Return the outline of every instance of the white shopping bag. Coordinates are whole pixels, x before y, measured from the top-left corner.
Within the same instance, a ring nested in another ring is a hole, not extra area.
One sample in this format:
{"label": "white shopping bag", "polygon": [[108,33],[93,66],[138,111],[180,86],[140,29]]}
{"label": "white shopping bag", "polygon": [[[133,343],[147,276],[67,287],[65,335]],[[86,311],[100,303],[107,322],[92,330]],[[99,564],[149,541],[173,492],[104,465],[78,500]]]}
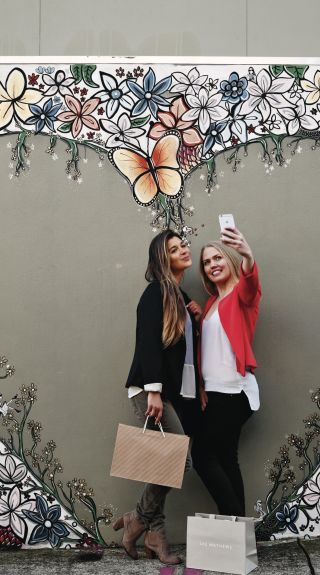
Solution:
{"label": "white shopping bag", "polygon": [[198,513],[193,517],[188,517],[187,530],[187,544],[186,567],[195,568],[211,571],[216,571],[241,575],[246,575],[256,568],[258,563],[254,526],[253,518],[203,514]]}

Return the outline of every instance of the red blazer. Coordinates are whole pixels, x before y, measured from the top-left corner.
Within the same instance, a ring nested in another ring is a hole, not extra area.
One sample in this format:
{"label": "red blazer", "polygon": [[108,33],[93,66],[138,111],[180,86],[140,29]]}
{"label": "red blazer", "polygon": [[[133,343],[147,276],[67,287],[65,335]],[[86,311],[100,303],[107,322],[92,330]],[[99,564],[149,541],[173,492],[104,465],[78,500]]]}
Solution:
{"label": "red blazer", "polygon": [[[241,265],[240,272],[240,279],[231,292],[220,301],[218,305],[219,316],[222,325],[226,333],[236,357],[236,362],[237,370],[243,377],[246,371],[253,371],[257,364],[252,349],[252,345],[256,322],[258,317],[259,307],[259,302],[261,298],[261,288],[258,275],[258,270],[255,262],[251,272],[245,274]],[[199,363],[199,368],[201,371],[201,341],[202,323],[207,313],[215,301],[217,296],[213,295],[207,301],[201,321],[200,328]]]}

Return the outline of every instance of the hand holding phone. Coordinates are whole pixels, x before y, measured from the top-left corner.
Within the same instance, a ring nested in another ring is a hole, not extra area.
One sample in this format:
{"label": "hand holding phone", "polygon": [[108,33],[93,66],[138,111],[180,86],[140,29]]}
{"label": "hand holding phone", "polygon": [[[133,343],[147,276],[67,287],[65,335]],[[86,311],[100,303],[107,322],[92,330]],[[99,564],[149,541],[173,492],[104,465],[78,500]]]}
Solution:
{"label": "hand holding phone", "polygon": [[[220,239],[222,243],[234,249],[243,257],[242,266],[244,272],[249,273],[252,269],[254,264],[254,260],[251,248],[242,233],[235,227],[233,215],[229,214],[224,214],[219,217],[221,228],[221,235]],[[221,220],[220,217],[225,218]],[[234,229],[229,229],[232,227]],[[222,225],[224,226],[222,229]]]}
{"label": "hand holding phone", "polygon": [[235,223],[233,214],[219,214],[220,231],[221,230],[222,231],[225,229],[231,228],[231,229],[235,228]]}

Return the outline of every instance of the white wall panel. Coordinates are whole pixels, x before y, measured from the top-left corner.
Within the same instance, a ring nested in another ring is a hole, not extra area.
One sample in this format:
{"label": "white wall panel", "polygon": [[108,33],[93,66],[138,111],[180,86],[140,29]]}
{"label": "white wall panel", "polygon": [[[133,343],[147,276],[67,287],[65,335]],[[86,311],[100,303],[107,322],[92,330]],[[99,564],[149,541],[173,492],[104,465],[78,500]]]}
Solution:
{"label": "white wall panel", "polygon": [[267,4],[262,0],[200,0],[196,3],[190,0],[161,0],[154,2],[139,0],[135,2],[108,0],[93,0],[89,3],[82,0],[27,0],[0,0],[0,55],[110,55],[155,55],[268,56],[315,56],[319,54],[318,35],[318,24],[320,12],[320,0],[304,0],[303,5],[297,0],[270,0]]}
{"label": "white wall panel", "polygon": [[262,0],[247,0],[248,19],[247,36],[247,55],[258,56],[315,56],[319,54],[319,27],[320,5],[319,0],[305,0],[301,3],[297,0],[270,0],[266,2]]}
{"label": "white wall panel", "polygon": [[9,55],[35,55],[39,54],[39,28],[40,0],[30,0],[26,1],[16,0],[1,0],[0,5],[0,55],[6,56]]}
{"label": "white wall panel", "polygon": [[53,0],[49,2],[42,0],[41,37],[41,54],[46,55],[200,55],[245,55],[245,0],[200,0],[196,2],[181,0],[159,0],[155,2],[140,0],[133,2],[114,0],[91,0],[91,2],[77,1]]}

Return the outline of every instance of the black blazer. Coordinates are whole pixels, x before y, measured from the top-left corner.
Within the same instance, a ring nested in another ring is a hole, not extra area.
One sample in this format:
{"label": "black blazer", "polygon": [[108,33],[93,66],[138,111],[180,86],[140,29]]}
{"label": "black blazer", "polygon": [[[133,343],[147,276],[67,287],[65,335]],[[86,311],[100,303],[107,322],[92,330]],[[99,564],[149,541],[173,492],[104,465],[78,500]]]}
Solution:
{"label": "black blazer", "polygon": [[[186,351],[186,344],[184,335],[176,344],[163,348],[162,338],[163,316],[163,298],[159,281],[153,281],[147,286],[140,299],[137,309],[136,344],[133,360],[125,387],[135,386],[143,388],[145,384],[156,383],[162,383],[162,397],[170,400],[173,404],[177,404],[179,400],[182,381],[182,375]],[[197,396],[198,394],[198,373],[196,361],[197,352],[196,329],[194,315],[190,313],[193,329],[193,343]],[[186,304],[190,301],[189,297],[181,290]]]}

